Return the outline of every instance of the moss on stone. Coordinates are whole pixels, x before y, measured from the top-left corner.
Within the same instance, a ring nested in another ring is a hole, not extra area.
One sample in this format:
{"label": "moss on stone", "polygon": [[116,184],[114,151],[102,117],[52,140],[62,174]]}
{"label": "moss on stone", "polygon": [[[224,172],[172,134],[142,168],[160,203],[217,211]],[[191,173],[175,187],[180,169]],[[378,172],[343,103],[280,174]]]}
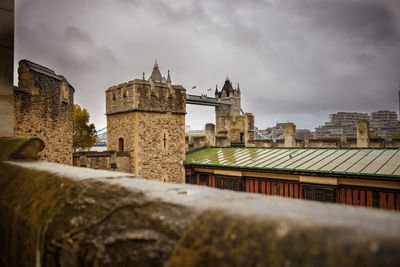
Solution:
{"label": "moss on stone", "polygon": [[170,267],[175,266],[389,266],[393,263],[398,261],[398,257],[394,252],[400,248],[399,242],[394,239],[376,239],[370,236],[367,238],[361,233],[348,228],[342,227],[300,224],[278,219],[262,220],[242,216],[228,215],[215,210],[206,212],[189,228],[182,238],[166,266]]}
{"label": "moss on stone", "polygon": [[44,142],[40,138],[36,137],[0,137],[0,161],[8,160],[13,159],[37,159],[37,153],[44,149]]}
{"label": "moss on stone", "polygon": [[193,212],[184,207],[146,198],[143,193],[134,191],[118,186],[93,180],[77,181],[45,172],[28,169],[5,163],[0,163],[0,239],[9,246],[1,246],[0,255],[4,256],[5,266],[34,266],[38,250],[40,257],[40,261],[47,266],[79,266],[83,265],[98,266],[161,266],[170,256],[182,234],[195,217]]}

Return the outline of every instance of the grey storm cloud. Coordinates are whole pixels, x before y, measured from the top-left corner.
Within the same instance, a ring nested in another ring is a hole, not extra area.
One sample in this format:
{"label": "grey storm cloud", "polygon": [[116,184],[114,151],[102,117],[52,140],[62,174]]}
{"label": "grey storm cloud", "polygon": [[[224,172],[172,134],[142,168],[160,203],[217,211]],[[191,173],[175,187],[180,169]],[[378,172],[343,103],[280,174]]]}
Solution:
{"label": "grey storm cloud", "polygon": [[[153,63],[156,58],[164,75],[170,69],[174,83],[182,84],[191,94],[202,94],[209,88],[221,87],[228,74],[235,87],[240,82],[243,109],[255,115],[256,125],[260,128],[271,126],[278,121],[293,121],[299,128],[306,127],[312,129],[327,120],[329,113],[340,111],[354,111],[371,112],[377,110],[398,110],[397,88],[400,83],[400,4],[398,0],[308,0],[298,1],[268,0],[220,0],[188,1],[172,0],[121,0],[117,1],[97,0],[16,0],[16,28],[15,61],[25,58],[46,66],[65,76],[76,89],[75,102],[88,109],[97,128],[106,126],[104,92],[110,86],[140,77],[143,71],[149,76]],[[201,129],[206,122],[214,122],[214,109],[187,105],[186,123],[194,129]],[[191,89],[195,84],[198,89]]]}

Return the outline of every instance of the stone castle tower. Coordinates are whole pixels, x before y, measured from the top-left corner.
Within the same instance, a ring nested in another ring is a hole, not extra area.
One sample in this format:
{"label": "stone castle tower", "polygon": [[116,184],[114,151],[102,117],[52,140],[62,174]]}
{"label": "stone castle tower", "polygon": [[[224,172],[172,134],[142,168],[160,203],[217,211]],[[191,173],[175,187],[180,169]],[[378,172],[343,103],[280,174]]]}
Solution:
{"label": "stone castle tower", "polygon": [[14,87],[14,136],[38,136],[45,142],[45,148],[39,154],[39,159],[41,160],[72,165],[72,158],[73,148],[72,144],[73,128],[73,99],[74,89],[62,75],[57,75],[53,70],[38,64],[25,60],[20,60],[18,70],[19,78],[18,87]]}
{"label": "stone castle tower", "polygon": [[185,125],[186,103],[186,90],[180,85],[172,85],[169,70],[167,78],[163,77],[156,62],[149,80],[145,80],[144,73],[142,79],[137,79],[106,89],[107,140],[107,150],[127,151],[131,158],[131,169],[132,173],[151,179],[177,183],[183,183],[185,178],[183,163],[185,156]]}
{"label": "stone castle tower", "polygon": [[254,116],[250,113],[246,113],[243,115],[241,115],[241,92],[238,84],[236,89],[233,88],[232,83],[228,77],[227,77],[221,91],[216,88],[215,95],[216,98],[224,99],[228,99],[231,101],[231,105],[226,105],[216,106],[215,110],[216,116],[216,136],[227,136],[229,139],[231,144],[245,144],[249,140],[254,139]]}

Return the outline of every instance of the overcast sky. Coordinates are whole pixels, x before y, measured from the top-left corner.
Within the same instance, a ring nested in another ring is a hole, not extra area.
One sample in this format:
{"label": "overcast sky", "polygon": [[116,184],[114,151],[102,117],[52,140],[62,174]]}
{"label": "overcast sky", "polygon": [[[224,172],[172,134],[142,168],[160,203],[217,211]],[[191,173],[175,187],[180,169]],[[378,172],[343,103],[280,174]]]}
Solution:
{"label": "overcast sky", "polygon": [[[148,79],[156,59],[164,76],[169,68],[173,84],[182,84],[190,94],[201,94],[211,87],[213,96],[216,84],[221,88],[227,74],[235,86],[240,83],[243,110],[255,114],[255,124],[261,129],[283,122],[292,121],[300,128],[313,129],[328,120],[328,114],[340,111],[372,112],[378,110],[393,110],[398,112],[398,96],[397,89],[400,83],[400,0],[394,0],[228,0],[16,0],[15,69],[19,60],[24,58],[46,66],[65,76],[75,89],[75,102],[88,110],[97,129],[106,126],[105,107],[105,90],[110,86],[141,77],[144,70]],[[186,123],[193,129],[202,129],[207,122],[215,122],[214,108],[187,105]]]}

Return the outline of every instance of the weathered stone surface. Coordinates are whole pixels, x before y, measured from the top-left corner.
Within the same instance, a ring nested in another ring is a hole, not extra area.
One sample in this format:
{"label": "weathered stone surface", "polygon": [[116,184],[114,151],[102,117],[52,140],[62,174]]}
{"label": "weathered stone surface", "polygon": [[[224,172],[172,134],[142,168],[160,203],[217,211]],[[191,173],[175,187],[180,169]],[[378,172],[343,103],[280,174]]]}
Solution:
{"label": "weathered stone surface", "polygon": [[37,136],[41,138],[46,145],[44,149],[39,155],[40,160],[68,164],[72,165],[72,154],[73,150],[72,146],[73,126],[73,96],[74,90],[62,76],[58,75],[53,71],[47,68],[26,60],[21,60],[19,66],[19,87],[14,90],[14,103],[15,125],[14,130],[15,136]]}
{"label": "weathered stone surface", "polygon": [[335,227],[327,225],[311,224],[313,225],[297,224],[283,219],[255,220],[254,217],[232,216],[216,211],[207,211],[202,214],[188,230],[182,238],[166,266],[383,266],[389,266],[399,260],[397,255],[392,254],[399,251],[399,240],[369,236],[364,236],[364,234],[345,227]]}
{"label": "weathered stone surface", "polygon": [[370,136],[369,131],[369,122],[365,119],[361,119],[357,121],[357,147],[360,148],[367,148],[369,147],[370,139],[369,141]]}
{"label": "weathered stone surface", "polygon": [[191,185],[172,184],[138,178],[129,174],[74,167],[46,162],[0,162],[0,239],[5,246],[0,246],[0,266],[205,266],[396,266],[400,260],[400,214],[392,212],[274,197],[223,190]]}
{"label": "weathered stone surface", "polygon": [[296,147],[296,128],[295,124],[288,122],[290,123],[286,123],[285,132],[284,147],[291,148]]}
{"label": "weathered stone surface", "polygon": [[149,81],[136,79],[110,88],[106,90],[107,138],[107,150],[126,151],[130,156],[130,166],[125,159],[119,158],[119,163],[124,166],[124,169],[138,175],[148,178],[167,182],[180,183],[184,182],[185,173],[183,163],[185,156],[185,123],[186,101],[186,90],[180,85],[172,85],[169,77],[168,81],[158,80],[159,73],[158,64],[155,63],[153,73],[157,73]]}
{"label": "weathered stone surface", "polygon": [[0,147],[1,149],[0,160],[21,159],[37,159],[37,154],[45,147],[44,143],[40,138],[36,137],[15,138],[7,137],[0,137]]}
{"label": "weathered stone surface", "polygon": [[95,169],[99,169],[117,171],[130,173],[132,172],[131,165],[132,160],[129,152],[104,151],[103,152],[85,151],[79,152],[73,152],[73,166],[82,167],[86,167]]}
{"label": "weathered stone surface", "polygon": [[14,47],[14,0],[2,0],[0,4],[0,81],[0,136],[14,136],[14,108],[13,89]]}
{"label": "weathered stone surface", "polygon": [[24,169],[1,162],[0,197],[0,231],[1,239],[7,245],[0,248],[4,266],[33,266],[37,261],[44,266],[124,266],[130,265],[141,266],[161,266],[170,256],[182,232],[194,217],[186,208],[154,200],[147,199],[142,192],[126,189],[122,187],[92,180],[79,181],[65,178],[47,172]]}

